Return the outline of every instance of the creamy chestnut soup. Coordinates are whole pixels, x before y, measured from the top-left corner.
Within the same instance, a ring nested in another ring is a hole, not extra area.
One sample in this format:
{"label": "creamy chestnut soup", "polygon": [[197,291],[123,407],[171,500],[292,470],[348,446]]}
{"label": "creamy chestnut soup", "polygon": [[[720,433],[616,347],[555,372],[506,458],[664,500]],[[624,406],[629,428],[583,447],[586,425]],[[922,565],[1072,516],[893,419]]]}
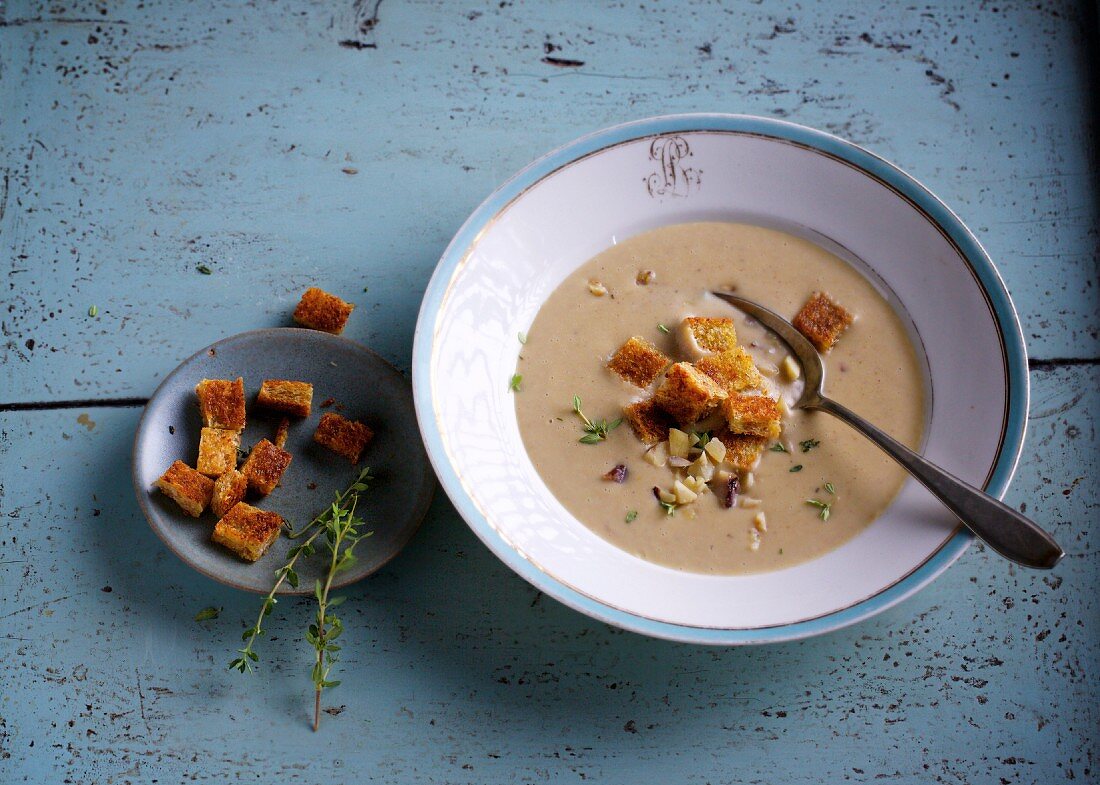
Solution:
{"label": "creamy chestnut soup", "polygon": [[[839,258],[812,243],[781,232],[749,225],[713,222],[676,225],[641,234],[604,251],[574,272],[548,297],[527,334],[518,363],[517,417],[526,448],[546,485],[574,516],[603,538],[640,558],[687,571],[724,575],[775,570],[815,558],[849,540],[884,511],[907,476],[867,440],[828,414],[788,410],[802,387],[784,344],[742,313],[707,293],[712,290],[733,290],[792,319],[815,292],[822,292],[856,317],[825,356],[827,393],[916,449],[923,430],[923,382],[914,349],[898,316],[865,278]],[[645,387],[636,386],[608,368],[609,359],[634,335],[674,362],[692,363],[705,353],[683,337],[686,317],[732,318],[737,342],[760,370],[761,388],[748,393],[769,396],[782,412],[778,437],[755,437],[765,442],[754,465],[735,468],[734,452],[706,443],[729,430],[720,406],[692,425],[670,424],[692,442],[686,458],[670,459],[666,453],[683,451],[683,435],[649,448],[626,421],[612,428],[630,404],[650,400],[667,379],[663,370]],[[708,481],[689,475],[705,452]],[[583,417],[573,409],[576,395]]]}

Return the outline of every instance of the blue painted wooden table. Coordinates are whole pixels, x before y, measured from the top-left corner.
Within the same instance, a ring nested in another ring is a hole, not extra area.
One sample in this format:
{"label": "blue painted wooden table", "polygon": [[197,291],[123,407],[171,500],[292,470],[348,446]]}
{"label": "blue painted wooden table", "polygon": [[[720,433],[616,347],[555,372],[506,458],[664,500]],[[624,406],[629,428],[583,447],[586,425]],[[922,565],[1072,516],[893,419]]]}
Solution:
{"label": "blue painted wooden table", "polygon": [[[806,4],[375,1],[319,3],[0,2],[0,240],[5,268],[0,323],[0,782],[571,782],[784,783],[853,782],[1042,783],[1097,780],[1098,559],[1091,529],[1098,516],[1098,258],[1095,100],[1098,28],[1093,4],[949,1],[907,6],[846,0]],[[310,732],[309,651],[299,637],[308,602],[283,602],[262,647],[262,672],[245,678],[224,668],[257,600],[198,576],[162,547],[139,513],[129,482],[130,445],[144,399],[179,360],[225,334],[285,323],[299,292],[312,283],[360,295],[349,333],[407,369],[419,296],[447,239],[490,189],[532,158],[585,132],[627,119],[680,111],[733,111],[785,118],[842,134],[899,163],[955,208],[989,249],[1018,305],[1032,358],[1031,420],[1024,457],[1008,499],[1053,531],[1070,554],[1052,574],[1017,570],[976,546],[928,590],[872,620],[816,640],[754,649],[708,649],[647,639],[591,621],[539,595],[490,556],[441,496],[413,544],[385,570],[351,590],[341,685],[328,695],[321,733]],[[206,605],[223,609],[216,620],[192,620]]]}

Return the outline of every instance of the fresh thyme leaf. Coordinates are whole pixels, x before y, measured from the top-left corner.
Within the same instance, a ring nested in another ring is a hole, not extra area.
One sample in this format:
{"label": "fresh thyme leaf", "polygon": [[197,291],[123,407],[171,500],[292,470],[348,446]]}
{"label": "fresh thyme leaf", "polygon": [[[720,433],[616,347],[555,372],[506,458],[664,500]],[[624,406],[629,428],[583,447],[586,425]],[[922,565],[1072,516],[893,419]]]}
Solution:
{"label": "fresh thyme leaf", "polygon": [[586,435],[578,440],[583,444],[595,444],[602,440],[606,439],[609,432],[619,426],[624,421],[621,417],[609,423],[605,419],[595,423],[583,413],[579,396],[573,395],[573,410],[581,419],[583,423],[582,429]]}
{"label": "fresh thyme leaf", "polygon": [[812,438],[799,442],[802,452],[805,453],[816,447],[820,445],[820,441]]}
{"label": "fresh thyme leaf", "polygon": [[520,374],[514,374],[511,378],[509,385],[509,389],[514,392],[521,392],[521,385],[524,377]]}
{"label": "fresh thyme leaf", "polygon": [[827,521],[830,517],[832,504],[815,499],[807,499],[806,504],[819,508],[819,516],[823,521]]}
{"label": "fresh thyme leaf", "polygon": [[98,313],[98,307],[94,304],[89,307],[88,312],[88,316],[92,318],[96,317]]}
{"label": "fresh thyme leaf", "polygon": [[774,452],[780,452],[784,453],[789,452],[784,445],[780,442],[775,442],[769,449]]}
{"label": "fresh thyme leaf", "polygon": [[657,327],[661,332],[669,335],[670,331],[668,327],[662,323],[658,323]]}
{"label": "fresh thyme leaf", "polygon": [[631,523],[637,518],[638,514],[638,510],[630,510],[626,513],[625,520],[626,523]]}
{"label": "fresh thyme leaf", "polygon": [[789,470],[789,472],[794,473],[799,472],[803,469],[803,465],[800,464],[792,466]]}
{"label": "fresh thyme leaf", "polygon": [[211,275],[213,271],[210,267],[205,264],[200,264],[196,266],[196,271],[204,275]]}
{"label": "fresh thyme leaf", "polygon": [[659,503],[665,511],[667,516],[674,516],[677,508],[677,504],[675,503],[664,502],[659,500]]}
{"label": "fresh thyme leaf", "polygon": [[527,342],[527,334],[524,332],[519,332],[517,335],[518,340],[521,345],[525,345]]}
{"label": "fresh thyme leaf", "polygon": [[195,615],[194,619],[196,622],[200,622],[218,618],[220,614],[221,608],[218,608],[210,606],[212,607],[207,607],[201,610]]}
{"label": "fresh thyme leaf", "polygon": [[826,482],[824,485],[825,490],[830,494],[835,494],[835,489],[834,485],[830,482]]}
{"label": "fresh thyme leaf", "polygon": [[706,446],[711,440],[711,433],[708,431],[704,431],[700,432],[693,432],[693,434],[696,439],[696,444],[695,446],[701,449],[706,447]]}

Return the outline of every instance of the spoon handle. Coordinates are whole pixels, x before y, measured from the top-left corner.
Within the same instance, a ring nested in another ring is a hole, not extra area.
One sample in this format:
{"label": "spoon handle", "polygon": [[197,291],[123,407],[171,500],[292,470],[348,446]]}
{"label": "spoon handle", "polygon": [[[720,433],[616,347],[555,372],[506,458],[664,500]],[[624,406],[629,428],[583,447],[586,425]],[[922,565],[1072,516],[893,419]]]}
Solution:
{"label": "spoon handle", "polygon": [[1051,569],[1064,557],[1064,552],[1051,536],[1028,518],[984,492],[960,480],[927,460],[839,403],[823,397],[804,407],[827,412],[846,422],[867,437],[903,467],[935,496],[975,534],[1001,555],[1021,565],[1041,569]]}

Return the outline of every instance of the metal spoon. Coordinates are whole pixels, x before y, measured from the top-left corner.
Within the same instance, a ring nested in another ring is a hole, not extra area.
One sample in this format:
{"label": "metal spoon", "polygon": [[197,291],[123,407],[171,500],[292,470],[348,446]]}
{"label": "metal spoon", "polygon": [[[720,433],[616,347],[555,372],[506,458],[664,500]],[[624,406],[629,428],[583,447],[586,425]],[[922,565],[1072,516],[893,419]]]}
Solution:
{"label": "metal spoon", "polygon": [[896,461],[935,496],[975,534],[1007,559],[1028,567],[1050,570],[1063,558],[1064,552],[1051,536],[1022,514],[982,491],[960,480],[927,460],[845,407],[822,395],[824,370],[821,358],[814,346],[790,323],[772,311],[752,301],[724,292],[712,293],[755,318],[785,341],[794,352],[803,369],[805,387],[794,408],[824,411],[837,417],[863,434]]}

